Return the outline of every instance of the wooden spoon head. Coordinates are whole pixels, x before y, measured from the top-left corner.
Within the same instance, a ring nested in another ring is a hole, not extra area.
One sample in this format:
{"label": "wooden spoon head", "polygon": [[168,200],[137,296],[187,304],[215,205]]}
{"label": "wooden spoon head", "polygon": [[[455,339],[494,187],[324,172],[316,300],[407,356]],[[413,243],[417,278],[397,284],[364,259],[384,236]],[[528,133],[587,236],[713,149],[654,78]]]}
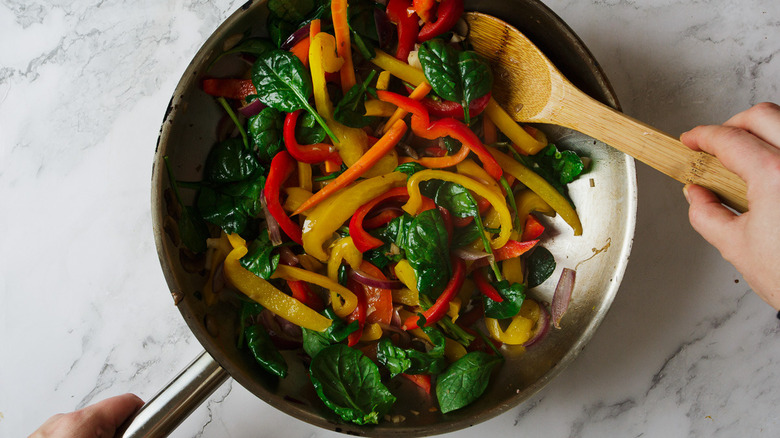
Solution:
{"label": "wooden spoon head", "polygon": [[489,62],[494,74],[494,90],[502,90],[495,97],[515,120],[522,122],[545,121],[543,116],[547,107],[553,96],[553,87],[563,78],[549,59],[526,37],[519,31],[507,23],[492,16],[476,12],[468,12],[464,15],[469,27],[468,39],[476,51]]}

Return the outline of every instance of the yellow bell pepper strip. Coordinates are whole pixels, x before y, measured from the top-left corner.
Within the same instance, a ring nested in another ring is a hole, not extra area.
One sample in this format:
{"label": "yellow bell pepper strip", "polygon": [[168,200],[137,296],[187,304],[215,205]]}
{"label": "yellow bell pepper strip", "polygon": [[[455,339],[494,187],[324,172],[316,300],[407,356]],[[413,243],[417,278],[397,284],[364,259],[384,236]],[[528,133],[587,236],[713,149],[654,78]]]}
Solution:
{"label": "yellow bell pepper strip", "polygon": [[389,72],[394,76],[416,87],[418,85],[423,82],[427,82],[423,71],[395,58],[392,56],[380,50],[376,49],[375,52],[375,57],[370,61],[378,67]]}
{"label": "yellow bell pepper strip", "polygon": [[492,318],[485,318],[485,324],[491,337],[496,340],[509,345],[521,345],[530,339],[532,333],[533,321],[519,314],[511,318],[510,323],[506,330],[502,330],[499,320]]}
{"label": "yellow bell pepper strip", "polygon": [[312,184],[312,169],[310,164],[298,161],[298,177],[299,187],[304,190],[311,192],[313,187]]}
{"label": "yellow bell pepper strip", "polygon": [[299,254],[298,257],[301,267],[309,271],[315,272],[319,272],[326,266],[318,260],[308,254]]}
{"label": "yellow bell pepper strip", "polygon": [[[465,277],[466,266],[463,260],[457,257],[452,257],[453,274],[449,281],[433,305],[422,313],[426,321],[425,325],[429,326],[439,321],[446,315],[449,308],[449,303],[459,292]],[[403,329],[408,330],[418,328],[418,318],[416,315],[406,319],[403,324]]]}
{"label": "yellow bell pepper strip", "polygon": [[233,249],[241,247],[246,247],[246,240],[238,234],[236,233],[231,233],[226,235],[229,242]]}
{"label": "yellow bell pepper strip", "polygon": [[527,132],[516,122],[511,117],[493,98],[491,98],[484,112],[501,132],[505,134],[510,140],[519,153],[526,155],[534,155],[546,146],[546,142],[542,143]]}
{"label": "yellow bell pepper strip", "polygon": [[391,76],[390,72],[384,70],[383,69],[378,76],[376,84],[375,89],[380,90],[387,90],[389,85],[389,81]]}
{"label": "yellow bell pepper strip", "polygon": [[555,210],[536,193],[530,189],[524,189],[517,193],[515,200],[517,207],[519,217],[524,217],[534,211],[542,213],[548,216],[555,216]]}
{"label": "yellow bell pepper strip", "polygon": [[363,254],[355,247],[352,236],[345,236],[336,241],[331,248],[331,253],[327,265],[327,271],[328,277],[334,281],[338,282],[338,272],[343,259],[350,265],[354,270],[360,267],[363,261]]}
{"label": "yellow bell pepper strip", "polygon": [[[419,303],[419,291],[417,287],[417,281],[416,274],[410,263],[405,259],[401,259],[395,266],[394,271],[397,277],[412,293]],[[407,297],[407,299],[411,299],[411,297]]]}
{"label": "yellow bell pepper strip", "polygon": [[512,228],[512,219],[504,197],[495,193],[484,185],[468,177],[454,173],[440,170],[431,169],[427,169],[411,175],[407,182],[407,188],[410,196],[409,201],[401,208],[406,212],[415,216],[418,213],[422,204],[422,199],[419,186],[422,181],[433,179],[438,179],[462,185],[467,189],[484,198],[491,204],[498,214],[500,225],[500,231],[497,237],[490,242],[492,248],[500,248],[505,245],[509,238]]}
{"label": "yellow bell pepper strip", "polygon": [[[331,325],[332,321],[288,295],[277,289],[270,283],[252,273],[244,268],[239,261],[248,251],[246,247],[238,247],[231,251],[224,263],[224,272],[226,277],[235,288],[273,313],[299,326],[320,332],[325,330]],[[278,268],[291,268],[281,264]]]}
{"label": "yellow bell pepper strip", "polygon": [[286,280],[300,280],[320,286],[330,291],[333,309],[338,316],[344,318],[354,311],[358,303],[358,298],[352,291],[338,283],[323,275],[300,268],[280,264],[274,273],[271,278],[282,278]]}
{"label": "yellow bell pepper strip", "polygon": [[283,205],[283,209],[286,211],[291,212],[298,208],[307,199],[312,196],[311,191],[306,190],[301,187],[288,187],[284,189],[287,196]]}
{"label": "yellow bell pepper strip", "polygon": [[[516,178],[522,183],[538,195],[563,218],[565,222],[571,226],[576,236],[581,235],[583,231],[581,222],[576,212],[569,201],[565,198],[543,178],[511,157],[493,148],[488,147],[488,151],[500,162],[505,171]],[[520,210],[520,206],[518,202],[518,210]]]}
{"label": "yellow bell pepper strip", "polygon": [[463,175],[467,176],[487,186],[495,193],[499,196],[504,196],[504,193],[498,183],[484,169],[472,160],[467,159],[456,165],[457,173]]}
{"label": "yellow bell pepper strip", "polygon": [[366,116],[389,117],[393,115],[397,108],[395,105],[375,99],[370,99],[365,102]]}
{"label": "yellow bell pepper strip", "polygon": [[507,281],[511,284],[514,283],[524,283],[523,263],[523,259],[519,257],[508,259],[502,262],[501,267],[504,278]]}
{"label": "yellow bell pepper strip", "polygon": [[392,290],[393,302],[409,306],[419,306],[419,293],[405,287],[406,288],[396,289]]}
{"label": "yellow bell pepper strip", "polygon": [[325,262],[329,259],[322,246],[343,223],[349,219],[359,207],[379,195],[394,187],[402,186],[406,181],[407,176],[400,172],[393,172],[388,174],[360,181],[350,186],[337,191],[334,195],[309,211],[303,226],[302,244],[306,253],[311,255],[321,261]]}
{"label": "yellow bell pepper strip", "polygon": [[352,59],[352,51],[350,34],[350,30],[347,17],[347,0],[331,0],[331,12],[337,50],[338,55],[345,61],[340,71],[341,83],[343,93],[347,93],[356,83],[355,74]]}
{"label": "yellow bell pepper strip", "polygon": [[357,161],[345,171],[301,205],[293,214],[298,214],[315,206],[319,203],[326,199],[340,189],[355,181],[392,149],[401,139],[407,131],[407,126],[403,121],[399,120]]}
{"label": "yellow bell pepper strip", "polygon": [[[428,94],[432,91],[432,87],[426,82],[422,82],[407,96],[411,99],[419,101]],[[384,132],[398,120],[403,119],[409,112],[405,109],[398,107],[394,113],[384,125],[383,132]]]}
{"label": "yellow bell pepper strip", "polygon": [[360,341],[365,342],[369,342],[377,340],[381,338],[383,333],[381,326],[377,323],[366,323],[361,338],[360,336]]}

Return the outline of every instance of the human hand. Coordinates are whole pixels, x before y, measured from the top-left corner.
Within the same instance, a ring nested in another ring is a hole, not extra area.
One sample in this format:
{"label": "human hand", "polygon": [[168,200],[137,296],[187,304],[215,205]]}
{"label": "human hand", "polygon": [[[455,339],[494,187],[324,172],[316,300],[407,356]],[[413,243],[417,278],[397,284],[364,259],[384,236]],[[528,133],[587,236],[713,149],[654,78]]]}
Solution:
{"label": "human hand", "polygon": [[39,429],[32,433],[29,438],[78,438],[113,437],[120,426],[144,404],[140,398],[130,393],[110,398],[71,413],[54,415],[41,425]]}
{"label": "human hand", "polygon": [[690,205],[689,219],[694,229],[720,251],[721,255],[741,272],[748,283],[759,296],[776,309],[780,308],[780,106],[770,103],[761,103],[734,116],[722,125],[699,126],[681,135],[681,141],[691,149],[704,151],[714,155],[728,168],[744,180],[747,186],[748,211],[739,216],[722,205],[716,196],[708,190],[696,185],[686,185],[684,189],[685,196]]}

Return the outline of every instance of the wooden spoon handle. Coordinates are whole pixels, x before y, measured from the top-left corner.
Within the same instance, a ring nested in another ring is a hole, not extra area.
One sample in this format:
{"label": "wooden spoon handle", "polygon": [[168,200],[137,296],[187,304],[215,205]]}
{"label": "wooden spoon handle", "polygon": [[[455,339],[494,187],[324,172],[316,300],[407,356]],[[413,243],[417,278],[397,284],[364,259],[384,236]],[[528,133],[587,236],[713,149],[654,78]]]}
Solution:
{"label": "wooden spoon handle", "polygon": [[660,131],[596,101],[575,88],[569,92],[565,99],[566,102],[549,115],[553,122],[576,130],[603,142],[666,174],[681,182],[699,185],[712,191],[720,198],[722,202],[740,212],[747,212],[746,183],[735,174],[724,167],[716,157],[707,153],[692,151],[679,141]]}

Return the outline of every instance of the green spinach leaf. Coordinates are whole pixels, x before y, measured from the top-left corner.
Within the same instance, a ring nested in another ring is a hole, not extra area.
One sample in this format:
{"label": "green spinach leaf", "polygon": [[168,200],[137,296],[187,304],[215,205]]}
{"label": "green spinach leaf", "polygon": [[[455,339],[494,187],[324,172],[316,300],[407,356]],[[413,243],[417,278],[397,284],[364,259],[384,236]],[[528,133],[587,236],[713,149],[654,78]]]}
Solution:
{"label": "green spinach leaf", "polygon": [[275,271],[278,266],[280,258],[280,254],[273,254],[274,247],[270,239],[269,234],[267,229],[261,231],[256,239],[249,246],[247,254],[242,257],[239,261],[243,267],[261,278],[268,280]]}
{"label": "green spinach leaf", "polygon": [[376,117],[369,117],[364,114],[366,113],[365,104],[366,94],[369,88],[368,85],[374,77],[376,72],[372,71],[364,82],[358,83],[351,87],[348,91],[337,104],[334,110],[334,118],[344,125],[356,128],[361,128],[367,126],[375,121]]}
{"label": "green spinach leaf", "polygon": [[346,346],[342,344],[336,344],[321,350],[312,360],[310,367],[310,377],[317,393],[324,403],[346,421],[350,421],[360,425],[369,424],[377,424],[391,408],[396,399],[382,383],[378,367],[358,350]]}
{"label": "green spinach leaf", "polygon": [[405,173],[409,177],[418,172],[427,169],[426,167],[418,163],[414,162],[407,162],[409,163],[404,163],[397,166],[393,171]]}
{"label": "green spinach leaf", "polygon": [[526,262],[527,270],[527,280],[529,288],[536,287],[548,279],[553,273],[556,267],[556,262],[554,256],[545,247],[537,246],[528,257]]}
{"label": "green spinach leaf", "polygon": [[261,325],[253,325],[244,329],[244,334],[247,344],[255,359],[265,370],[281,378],[287,377],[287,364],[284,358],[275,346],[267,332]]}
{"label": "green spinach leaf", "polygon": [[333,344],[343,341],[352,333],[357,330],[359,325],[356,320],[348,324],[342,319],[336,315],[332,308],[327,308],[323,313],[334,322],[324,332],[319,332],[303,328],[303,346],[304,350],[310,357],[314,358],[323,349]]}
{"label": "green spinach leaf", "polygon": [[291,112],[301,109],[305,109],[313,116],[335,143],[339,142],[327,126],[324,120],[309,103],[309,98],[312,93],[312,84],[310,74],[301,61],[296,56],[289,52],[277,49],[261,55],[254,63],[252,69],[252,80],[260,99],[263,103],[280,111]]}
{"label": "green spinach leaf", "polygon": [[377,358],[380,363],[387,367],[393,377],[400,373],[413,374],[438,374],[447,368],[447,361],[444,355],[446,342],[443,334],[437,329],[433,327],[425,327],[425,318],[421,315],[418,324],[431,340],[433,347],[430,351],[425,352],[412,349],[404,349],[396,346],[387,338],[382,339],[377,346]]}
{"label": "green spinach leaf", "polygon": [[213,147],[209,153],[205,162],[203,180],[209,183],[218,184],[236,182],[246,180],[253,174],[263,167],[262,166],[252,152],[244,148],[242,141],[235,138],[231,138],[220,143]]}
{"label": "green spinach leaf", "polygon": [[420,46],[418,56],[425,75],[434,91],[444,99],[461,103],[464,109],[465,124],[470,124],[469,104],[474,100],[487,94],[492,88],[493,79],[490,67],[481,57],[474,52],[457,50],[441,39],[434,39],[425,42]]}
{"label": "green spinach leaf", "polygon": [[264,173],[261,168],[242,181],[217,185],[204,185],[200,190],[197,201],[197,208],[204,220],[219,226],[227,233],[234,233],[243,234],[255,220],[262,210],[260,200],[265,182]]}
{"label": "green spinach leaf", "polygon": [[452,275],[452,270],[449,253],[449,239],[445,224],[438,210],[433,209],[422,212],[412,219],[406,231],[401,237],[399,246],[404,250],[407,259],[417,275],[417,286],[420,293],[436,298],[443,290]]}
{"label": "green spinach leaf", "polygon": [[277,109],[270,107],[266,107],[257,114],[249,118],[248,123],[248,130],[255,150],[260,160],[266,163],[270,163],[274,156],[284,147],[283,140],[283,116]]}
{"label": "green spinach leaf", "polygon": [[310,113],[306,112],[299,117],[297,126],[296,127],[296,138],[300,144],[314,144],[323,142],[326,136],[325,132]]}
{"label": "green spinach leaf", "polygon": [[481,396],[487,387],[493,369],[503,360],[499,357],[493,356],[479,351],[475,351],[467,354],[451,365],[446,371],[439,375],[436,390],[437,399],[442,413],[454,411],[468,405]]}
{"label": "green spinach leaf", "polygon": [[177,222],[179,234],[182,243],[186,248],[195,253],[200,253],[207,250],[206,240],[209,236],[207,227],[197,210],[191,206],[185,206],[182,201],[179,191],[178,182],[175,178],[173,171],[167,156],[164,159],[169,179],[175,195],[176,201],[179,205],[182,213]]}
{"label": "green spinach leaf", "polygon": [[497,302],[488,297],[483,295],[484,312],[486,317],[497,319],[511,318],[518,314],[521,306],[525,298],[525,285],[521,283],[516,283],[510,284],[507,279],[493,284],[499,294],[504,300],[500,302]]}
{"label": "green spinach leaf", "polygon": [[233,47],[219,55],[210,65],[209,68],[225,56],[232,54],[242,53],[259,56],[266,52],[275,48],[272,42],[267,39],[252,37],[243,40]]}

